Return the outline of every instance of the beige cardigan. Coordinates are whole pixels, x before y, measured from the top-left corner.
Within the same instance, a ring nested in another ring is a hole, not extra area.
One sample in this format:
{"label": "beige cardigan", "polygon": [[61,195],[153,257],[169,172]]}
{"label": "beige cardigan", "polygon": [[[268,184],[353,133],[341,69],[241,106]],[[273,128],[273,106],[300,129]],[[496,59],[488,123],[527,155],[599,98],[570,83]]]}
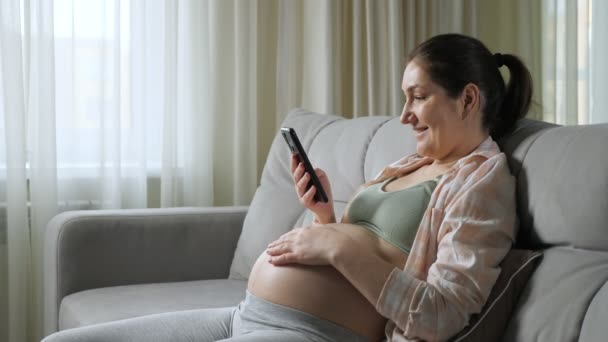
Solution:
{"label": "beige cardigan", "polygon": [[[438,341],[446,340],[460,331],[467,325],[471,314],[480,312],[500,272],[499,265],[510,249],[515,237],[517,223],[515,203],[515,179],[510,173],[505,156],[494,141],[489,137],[472,152],[459,160],[441,179],[432,195],[429,205],[423,217],[411,252],[403,270],[395,268],[387,280],[376,305],[377,311],[390,320],[385,329],[389,341],[410,341],[415,340]],[[394,172],[396,168],[409,172],[429,163],[430,159],[414,155],[403,158],[384,169],[380,176]]]}

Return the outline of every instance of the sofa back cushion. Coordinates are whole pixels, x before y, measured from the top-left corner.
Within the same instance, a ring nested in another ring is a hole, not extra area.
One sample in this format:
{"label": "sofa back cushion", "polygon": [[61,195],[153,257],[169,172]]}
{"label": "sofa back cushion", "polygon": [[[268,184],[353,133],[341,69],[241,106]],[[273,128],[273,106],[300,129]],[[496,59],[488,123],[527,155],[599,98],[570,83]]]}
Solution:
{"label": "sofa back cushion", "polygon": [[[516,164],[518,212],[521,223],[518,244],[522,247],[535,249],[558,245],[571,246],[577,248],[608,251],[608,149],[608,124],[600,125],[566,126],[541,130],[528,137],[530,144],[521,144],[512,151],[507,148],[503,148]],[[511,146],[514,139],[510,136]]]}

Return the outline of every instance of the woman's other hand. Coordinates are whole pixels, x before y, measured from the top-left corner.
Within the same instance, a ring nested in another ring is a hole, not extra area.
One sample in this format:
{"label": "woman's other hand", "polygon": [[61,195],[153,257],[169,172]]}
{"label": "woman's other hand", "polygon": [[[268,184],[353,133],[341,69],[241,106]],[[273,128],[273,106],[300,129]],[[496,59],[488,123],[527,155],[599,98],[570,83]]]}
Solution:
{"label": "woman's other hand", "polygon": [[306,227],[293,229],[271,243],[267,246],[266,253],[271,257],[267,260],[272,264],[276,266],[288,264],[321,265],[328,265],[332,264],[334,258],[340,247],[350,239],[347,235],[338,231],[330,225],[313,225]]}
{"label": "woman's other hand", "polygon": [[295,186],[296,192],[301,204],[306,208],[312,211],[315,215],[315,222],[323,224],[332,223],[336,222],[333,205],[333,198],[330,185],[329,180],[326,174],[322,169],[316,168],[315,171],[320,182],[328,198],[328,202],[315,201],[314,197],[317,191],[316,187],[312,185],[307,190],[307,185],[311,180],[311,176],[305,171],[304,164],[300,162],[295,154],[292,154],[291,161],[291,171]]}

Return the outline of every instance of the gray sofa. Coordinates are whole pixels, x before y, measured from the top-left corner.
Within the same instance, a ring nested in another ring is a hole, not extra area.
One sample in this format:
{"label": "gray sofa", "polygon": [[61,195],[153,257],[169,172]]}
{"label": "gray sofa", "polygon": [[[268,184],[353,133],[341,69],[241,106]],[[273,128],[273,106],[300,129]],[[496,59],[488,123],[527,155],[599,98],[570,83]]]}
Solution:
{"label": "gray sofa", "polygon": [[[255,260],[267,243],[293,227],[309,223],[313,217],[298,204],[289,173],[289,152],[279,133],[273,143],[256,193],[249,207],[190,208],[67,212],[57,216],[48,225],[45,244],[45,303],[44,320],[46,333],[146,315],[213,307],[234,306],[244,297],[247,277]],[[518,211],[521,224],[517,244],[520,248],[543,250],[544,258],[526,285],[508,325],[503,341],[608,341],[608,124],[565,127],[524,119],[513,133],[499,143],[508,156],[512,172],[517,177]],[[318,114],[296,109],[289,113],[283,124],[296,129],[314,165],[322,168],[329,174],[336,203],[336,215],[340,214],[358,186],[375,175],[383,166],[415,150],[415,142],[409,127],[401,125],[397,117],[369,117],[353,119]]]}

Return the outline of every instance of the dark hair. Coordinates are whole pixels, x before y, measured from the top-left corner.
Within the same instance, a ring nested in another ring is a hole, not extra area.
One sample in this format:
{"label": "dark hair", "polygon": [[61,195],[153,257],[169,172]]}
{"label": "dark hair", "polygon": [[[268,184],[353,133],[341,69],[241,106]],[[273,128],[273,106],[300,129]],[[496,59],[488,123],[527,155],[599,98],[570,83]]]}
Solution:
{"label": "dark hair", "polygon": [[[454,98],[460,95],[467,84],[472,83],[478,86],[483,98],[482,106],[483,118],[482,123],[484,128],[489,129],[490,135],[496,140],[512,130],[517,120],[524,117],[527,113],[530,105],[532,94],[532,80],[529,70],[518,57],[510,54],[492,54],[482,42],[474,38],[459,34],[443,34],[431,38],[414,49],[409,56],[410,61],[417,59],[430,76],[431,80],[445,89],[450,97]],[[499,69],[502,65],[506,66],[510,73],[509,83],[506,87]]]}

